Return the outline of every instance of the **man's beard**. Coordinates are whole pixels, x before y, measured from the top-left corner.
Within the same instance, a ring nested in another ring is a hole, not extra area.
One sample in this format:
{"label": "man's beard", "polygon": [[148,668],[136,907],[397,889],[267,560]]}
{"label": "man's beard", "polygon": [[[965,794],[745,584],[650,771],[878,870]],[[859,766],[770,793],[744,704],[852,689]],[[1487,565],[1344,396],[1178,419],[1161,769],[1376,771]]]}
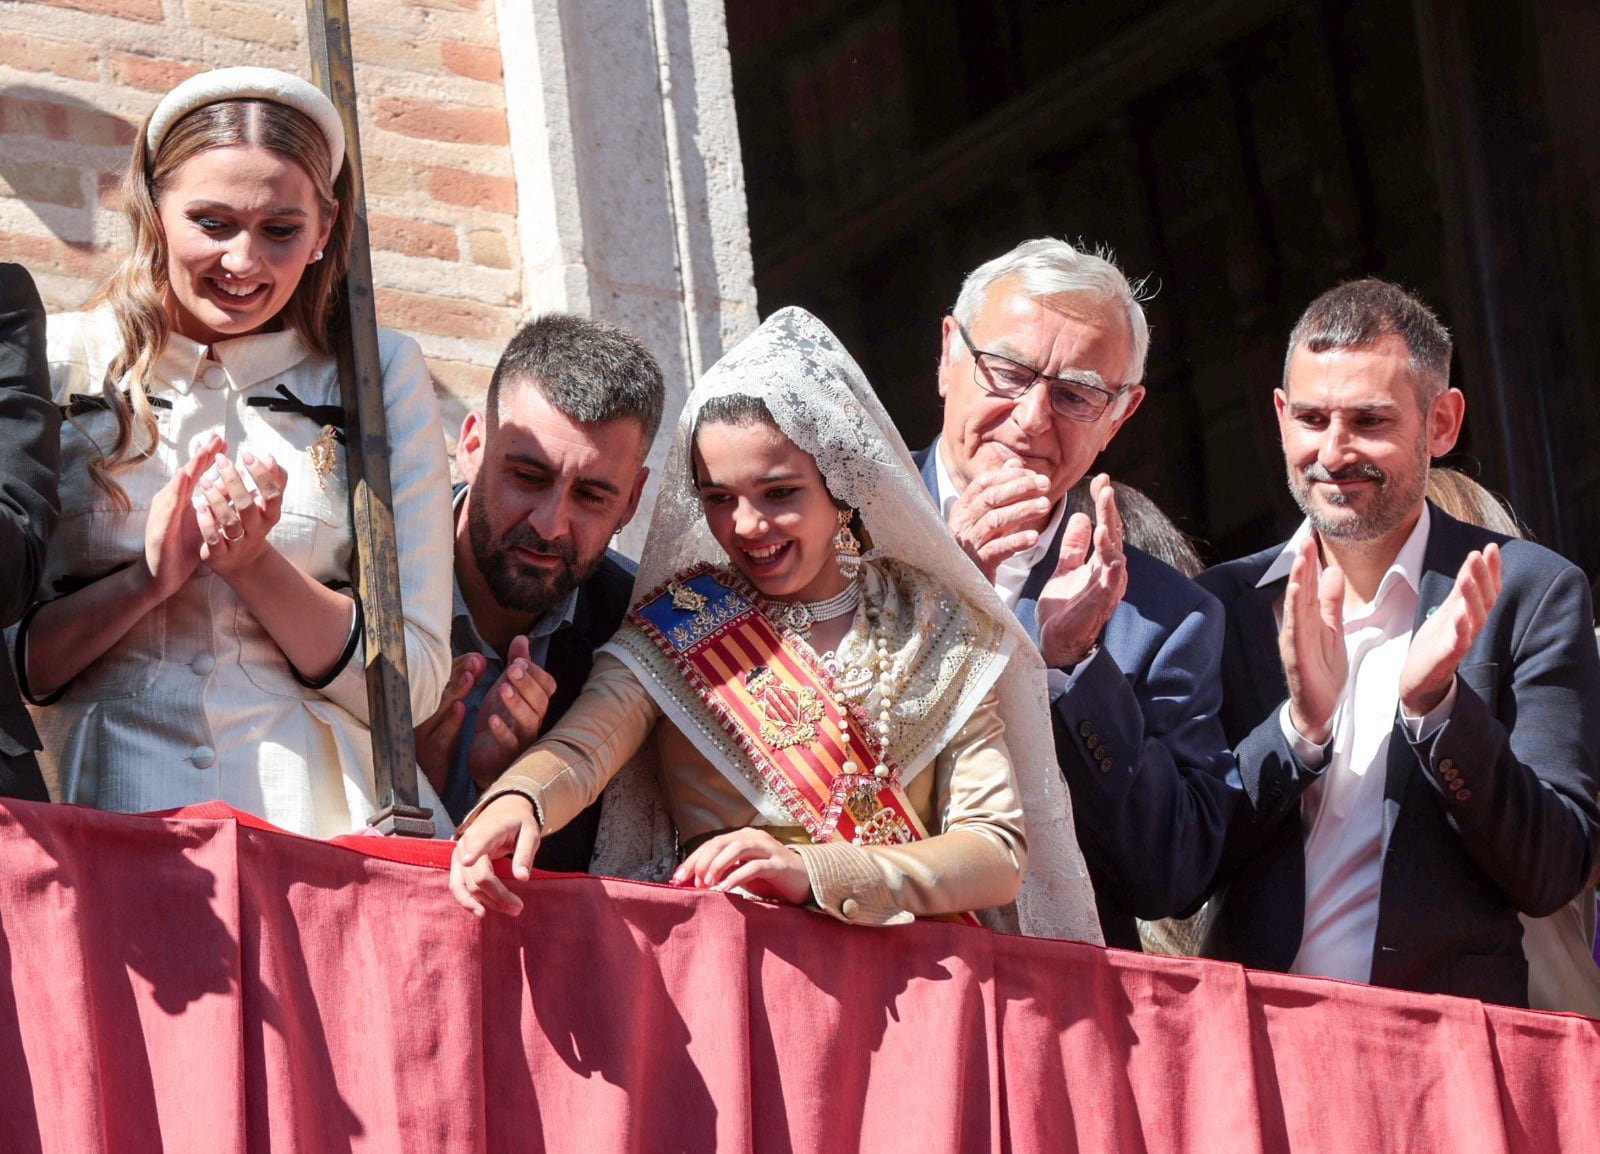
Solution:
{"label": "man's beard", "polygon": [[[1317,462],[1298,470],[1291,465],[1288,470],[1289,487],[1296,503],[1320,535],[1337,540],[1356,542],[1380,539],[1400,526],[1424,497],[1429,459],[1425,445],[1419,445],[1417,468],[1408,476],[1397,477],[1386,473],[1369,462],[1361,462],[1331,471]],[[1363,478],[1377,483],[1376,491],[1371,493],[1365,510],[1354,507],[1339,493],[1324,494],[1321,506],[1312,500],[1312,485],[1317,482],[1343,481]]]}
{"label": "man's beard", "polygon": [[[469,540],[477,566],[492,595],[502,608],[539,617],[563,600],[595,572],[603,556],[603,551],[591,558],[580,559],[570,542],[547,541],[524,520],[520,520],[495,541],[484,504],[475,499],[477,491],[469,489],[467,515]],[[513,550],[525,548],[557,558],[560,563],[555,569],[537,568],[520,562]]]}

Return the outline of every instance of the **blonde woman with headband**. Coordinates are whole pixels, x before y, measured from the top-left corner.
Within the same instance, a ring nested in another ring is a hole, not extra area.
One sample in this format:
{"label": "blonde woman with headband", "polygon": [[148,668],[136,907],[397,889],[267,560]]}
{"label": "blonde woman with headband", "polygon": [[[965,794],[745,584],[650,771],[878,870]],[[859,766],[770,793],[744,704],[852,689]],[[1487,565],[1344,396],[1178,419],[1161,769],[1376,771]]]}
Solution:
{"label": "blonde woman with headband", "polygon": [[[345,274],[352,215],[343,128],[331,101],[304,80],[266,68],[231,68],[197,75],[167,94],[139,132],[121,191],[132,242],[123,261],[80,312],[50,318],[47,341],[54,399],[63,412],[61,514],[35,604],[13,634],[13,657],[43,740],[45,776],[57,799],[130,813],[219,799],[295,832],[326,837],[362,827],[375,804],[359,607],[354,599],[343,414],[328,326]],[[380,339],[412,705],[417,717],[431,713],[449,668],[450,556],[449,479],[431,378],[415,342],[383,330]]]}

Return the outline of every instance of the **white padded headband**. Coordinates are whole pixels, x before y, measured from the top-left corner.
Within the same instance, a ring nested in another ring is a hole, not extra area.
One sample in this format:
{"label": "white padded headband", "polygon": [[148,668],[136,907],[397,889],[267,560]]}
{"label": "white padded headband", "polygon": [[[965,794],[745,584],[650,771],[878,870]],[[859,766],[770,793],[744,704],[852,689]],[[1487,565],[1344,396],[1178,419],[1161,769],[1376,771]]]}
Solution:
{"label": "white padded headband", "polygon": [[182,82],[164,97],[150,117],[146,131],[146,149],[153,156],[171,127],[191,111],[206,105],[232,99],[259,99],[278,103],[302,112],[317,125],[329,145],[330,178],[337,178],[344,160],[345,140],[342,122],[333,104],[321,90],[301,78],[271,68],[240,66],[200,73]]}

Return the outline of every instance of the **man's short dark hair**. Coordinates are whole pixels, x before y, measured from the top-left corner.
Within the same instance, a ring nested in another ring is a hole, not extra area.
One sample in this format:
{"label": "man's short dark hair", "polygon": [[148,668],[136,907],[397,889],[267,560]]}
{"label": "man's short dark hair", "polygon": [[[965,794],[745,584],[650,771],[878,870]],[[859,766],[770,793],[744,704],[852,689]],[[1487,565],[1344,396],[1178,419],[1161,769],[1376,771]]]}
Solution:
{"label": "man's short dark hair", "polygon": [[1397,285],[1374,277],[1344,283],[1320,295],[1305,311],[1290,334],[1283,378],[1287,386],[1288,364],[1299,346],[1317,355],[1331,350],[1368,348],[1386,335],[1398,335],[1406,345],[1419,398],[1425,405],[1448,388],[1452,343],[1449,333],[1426,304]]}
{"label": "man's short dark hair", "polygon": [[659,427],[665,397],[661,368],[652,353],[638,338],[609,322],[568,314],[545,314],[527,323],[513,336],[494,370],[486,401],[487,437],[498,427],[501,391],[507,387],[533,386],[561,413],[579,424],[599,424],[627,417],[637,420],[644,430],[642,453],[648,449]]}

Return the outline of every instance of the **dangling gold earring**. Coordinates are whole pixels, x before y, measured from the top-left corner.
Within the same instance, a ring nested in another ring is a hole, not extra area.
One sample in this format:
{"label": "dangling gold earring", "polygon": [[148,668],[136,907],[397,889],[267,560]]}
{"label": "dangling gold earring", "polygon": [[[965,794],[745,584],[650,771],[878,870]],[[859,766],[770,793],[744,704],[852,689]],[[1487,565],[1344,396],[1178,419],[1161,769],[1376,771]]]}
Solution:
{"label": "dangling gold earring", "polygon": [[851,530],[851,522],[855,514],[854,509],[842,508],[837,511],[838,527],[832,543],[837,555],[836,559],[841,575],[848,579],[854,579],[860,566],[861,548],[860,542]]}

